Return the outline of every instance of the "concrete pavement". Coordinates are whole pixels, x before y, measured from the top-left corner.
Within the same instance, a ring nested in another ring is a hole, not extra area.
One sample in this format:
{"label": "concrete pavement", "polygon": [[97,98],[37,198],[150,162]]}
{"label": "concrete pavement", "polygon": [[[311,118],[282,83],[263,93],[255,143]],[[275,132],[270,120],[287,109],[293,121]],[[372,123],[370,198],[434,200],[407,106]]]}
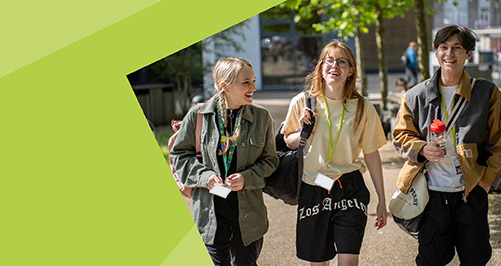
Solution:
{"label": "concrete pavement", "polygon": [[[415,265],[414,259],[417,253],[418,242],[400,229],[393,221],[391,215],[388,216],[387,226],[380,230],[376,230],[373,226],[376,216],[377,196],[369,174],[365,173],[364,178],[371,195],[371,201],[368,207],[369,220],[365,231],[365,235],[359,260],[359,265],[379,265],[383,266],[392,265]],[[258,261],[259,265],[308,265],[310,264],[295,257],[295,240],[296,206],[290,206],[265,194],[265,203],[267,207],[270,224],[269,230],[265,237],[262,252]],[[254,102],[267,108],[270,112],[277,125],[284,120],[290,100],[299,91],[257,91],[254,96]],[[404,161],[398,156],[390,142],[379,150],[382,159],[386,201],[386,206],[396,188],[395,184],[398,173]],[[487,265],[501,265],[501,245],[499,241],[501,237],[499,222],[501,219],[500,215],[490,215],[490,221],[496,221],[491,224],[491,234],[493,253],[491,260]],[[368,75],[369,91],[371,98],[376,98],[379,90],[379,79],[377,75]],[[393,85],[399,74],[389,74],[389,91],[396,91]],[[448,265],[460,265],[457,257]],[[191,206],[190,200],[186,198],[186,203]],[[331,265],[337,265],[336,258]]]}
{"label": "concrete pavement", "polygon": [[[376,215],[377,196],[370,175],[366,171],[364,178],[371,195],[371,200],[368,210],[369,217],[358,265],[382,265],[415,265],[414,261],[418,248],[418,242],[404,232],[394,223],[390,214],[388,216],[387,226],[380,230],[376,230],[373,226],[375,221]],[[287,205],[280,201],[265,195],[265,202],[267,206],[270,225],[269,231],[265,236],[263,249],[258,262],[262,265],[308,265],[310,264],[295,257],[295,241],[296,207]],[[268,108],[277,126],[283,121],[287,112],[290,99],[299,91],[257,91],[254,97],[254,102]],[[390,142],[379,150],[382,159],[385,188],[386,206],[396,189],[396,179],[404,161],[398,155]],[[379,79],[377,75],[368,75],[369,95],[373,97],[379,92]],[[499,243],[492,242],[493,248],[493,256],[488,265],[501,265],[501,251]],[[396,91],[393,85],[399,75],[389,74],[389,91]],[[499,239],[499,228],[491,227],[491,235],[498,234],[493,239]],[[457,255],[449,265],[459,265]],[[331,265],[337,265],[336,258]],[[492,216],[491,220],[500,218]]]}

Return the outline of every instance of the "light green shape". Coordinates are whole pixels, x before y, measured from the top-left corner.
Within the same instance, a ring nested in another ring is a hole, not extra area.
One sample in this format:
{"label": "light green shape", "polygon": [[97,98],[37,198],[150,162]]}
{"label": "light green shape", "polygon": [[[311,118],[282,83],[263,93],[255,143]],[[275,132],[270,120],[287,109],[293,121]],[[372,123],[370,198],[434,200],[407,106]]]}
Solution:
{"label": "light green shape", "polygon": [[[82,32],[78,41],[54,39],[49,51],[43,49],[31,54],[24,44],[13,45],[0,41],[1,63],[12,54],[16,57],[26,51],[30,56],[20,58],[19,68],[9,65],[10,72],[0,78],[0,122],[2,126],[0,140],[1,165],[0,170],[0,265],[160,265],[193,228],[193,221],[173,181],[166,163],[126,78],[127,74],[256,14],[281,1],[259,0],[251,3],[241,0],[223,0],[217,1],[189,0],[185,1],[161,1],[147,8],[137,7],[136,13],[113,24],[97,26],[88,20],[100,18],[99,14],[107,14],[111,17],[122,8],[92,1],[70,1],[92,5],[80,26],[89,24],[90,29],[74,27]],[[59,9],[50,4],[41,5],[36,1],[24,1],[25,8],[35,9],[49,19],[56,21],[74,8],[62,3]],[[4,1],[0,9],[11,18],[22,17],[26,20],[30,19],[16,1],[11,9]],[[14,30],[2,31],[2,40],[15,41],[18,33]],[[185,241],[197,249],[204,247],[200,240],[192,237]],[[40,22],[41,14],[33,17],[32,26]],[[45,35],[50,37],[54,32],[47,28]],[[7,26],[18,28],[13,20]],[[38,29],[25,33],[32,34]]]}
{"label": "light green shape", "polygon": [[160,1],[161,0],[143,0],[139,1],[127,0],[98,0],[78,1],[56,0],[46,0],[42,1],[2,1],[0,5],[0,35],[2,39],[0,54],[1,61],[0,68],[0,77],[43,57],[61,48],[96,32]]}
{"label": "light green shape", "polygon": [[161,266],[182,265],[210,265],[207,263],[211,261],[210,257],[204,245],[193,245],[200,241],[200,235],[195,225],[178,244],[175,248],[162,263]]}

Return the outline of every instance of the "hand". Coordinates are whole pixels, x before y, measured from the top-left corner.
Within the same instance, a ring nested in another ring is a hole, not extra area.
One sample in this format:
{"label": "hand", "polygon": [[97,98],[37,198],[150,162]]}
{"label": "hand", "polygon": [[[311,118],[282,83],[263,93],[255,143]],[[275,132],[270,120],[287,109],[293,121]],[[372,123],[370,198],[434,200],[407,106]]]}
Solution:
{"label": "hand", "polygon": [[387,223],[387,213],[386,206],[385,204],[381,204],[381,202],[379,202],[377,208],[377,217],[374,225],[376,228],[378,230],[384,227]]}
{"label": "hand", "polygon": [[483,188],[486,192],[487,193],[489,193],[491,185],[486,182],[482,180],[480,180],[477,185],[478,185]]}
{"label": "hand", "polygon": [[237,173],[231,175],[226,178],[226,185],[233,191],[238,191],[243,189],[244,185],[244,178],[241,174]]}
{"label": "hand", "polygon": [[[311,109],[307,107],[304,107],[303,109],[303,113],[299,119],[298,121],[301,126],[304,124],[308,124],[309,125],[311,124],[311,120],[310,113]],[[317,116],[315,112],[313,112],[313,113],[315,117]]]}
{"label": "hand", "polygon": [[443,150],[439,147],[438,147],[431,143],[427,143],[421,150],[419,153],[420,154],[425,157],[428,161],[435,162],[437,162],[441,160],[444,155],[444,154]]}
{"label": "hand", "polygon": [[221,184],[223,183],[222,179],[215,174],[211,175],[213,176],[210,176],[207,182],[206,186],[208,190],[211,190],[214,186],[217,183],[221,183]]}

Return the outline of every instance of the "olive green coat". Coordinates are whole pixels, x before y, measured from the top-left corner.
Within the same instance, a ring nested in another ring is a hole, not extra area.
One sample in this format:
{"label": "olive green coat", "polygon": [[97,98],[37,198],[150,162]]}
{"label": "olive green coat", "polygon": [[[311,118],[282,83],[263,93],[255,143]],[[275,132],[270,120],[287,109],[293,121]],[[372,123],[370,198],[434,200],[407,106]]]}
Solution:
{"label": "olive green coat", "polygon": [[[266,109],[260,106],[252,104],[245,107],[241,124],[241,134],[237,144],[237,170],[244,178],[244,188],[237,192],[239,205],[239,222],[243,243],[247,245],[262,237],[268,231],[268,223],[266,207],[264,203],[262,189],[265,185],[265,178],[271,175],[278,166],[279,160],[276,154],[274,131],[274,122]],[[195,132],[198,106],[192,107],[185,117],[170,154],[172,157],[177,174],[185,186],[194,188],[192,207],[194,220],[205,244],[213,244],[217,226],[213,199],[214,195],[210,194],[206,186],[209,176],[220,173],[217,158],[219,134],[215,117],[215,110],[216,100],[211,97],[198,112],[203,113],[203,118],[201,134],[201,152],[203,164],[199,162],[195,155]]]}

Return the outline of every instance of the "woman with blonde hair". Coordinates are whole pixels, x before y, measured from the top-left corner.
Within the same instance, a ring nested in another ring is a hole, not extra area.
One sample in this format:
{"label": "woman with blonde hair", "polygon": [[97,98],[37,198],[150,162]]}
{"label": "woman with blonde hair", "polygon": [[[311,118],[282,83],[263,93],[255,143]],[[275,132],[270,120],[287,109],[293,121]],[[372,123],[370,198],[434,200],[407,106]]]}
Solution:
{"label": "woman with blonde hair", "polygon": [[[279,164],[276,154],[274,134],[274,123],[268,111],[260,106],[252,104],[253,94],[256,90],[254,71],[251,64],[243,58],[228,57],[219,60],[215,65],[213,71],[214,86],[217,92],[213,97],[206,102],[200,110],[196,107],[192,108],[185,117],[171,152],[176,171],[185,186],[193,188],[192,210],[194,219],[203,240],[215,265],[255,265],[262,247],[263,237],[268,228],[267,214],[263,199],[262,190],[265,184],[265,178],[272,174]],[[195,134],[197,111],[203,115],[201,138],[201,163],[196,157]]]}
{"label": "woman with blonde hair", "polygon": [[[306,142],[304,150],[304,165],[301,191],[298,207],[296,243],[297,257],[311,262],[311,265],[326,265],[338,254],[338,265],[357,265],[367,219],[367,207],[370,196],[362,175],[367,166],[378,196],[377,215],[375,225],[378,230],[386,225],[387,215],[381,161],[378,150],[386,141],[379,117],[373,105],[356,91],[357,70],[353,53],[347,45],[337,40],[325,45],[314,71],[306,79],[306,90],[292,99],[281,133],[285,136],[285,142],[291,150],[299,146],[300,134],[304,124],[311,124],[311,113],[316,117],[313,132]],[[308,96],[316,99],[316,111],[305,106]],[[364,155],[365,165],[359,158],[361,150]]]}

